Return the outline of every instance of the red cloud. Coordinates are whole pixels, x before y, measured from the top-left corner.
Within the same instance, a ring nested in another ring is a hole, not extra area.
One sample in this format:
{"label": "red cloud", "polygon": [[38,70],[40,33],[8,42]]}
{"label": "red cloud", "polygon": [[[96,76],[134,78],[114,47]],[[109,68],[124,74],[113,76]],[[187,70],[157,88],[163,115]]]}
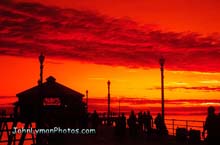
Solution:
{"label": "red cloud", "polygon": [[[219,100],[165,100],[166,108],[166,115],[205,115],[207,112],[207,107],[211,104],[216,107],[219,107]],[[136,111],[136,113],[139,111],[145,111],[150,110],[153,115],[155,115],[159,112],[161,111],[161,100],[157,100],[142,98],[121,98],[120,101],[120,108],[122,112],[126,112],[128,115],[132,109]],[[107,99],[105,98],[90,98],[89,101],[89,110],[92,111],[96,109],[100,112],[105,112],[107,108]],[[111,110],[114,112],[118,112],[118,101],[116,98],[112,97],[111,102]]]}
{"label": "red cloud", "polygon": [[56,7],[51,7],[33,3],[10,3],[0,3],[0,55],[32,56],[36,56],[39,52],[44,51],[48,57],[59,57],[82,61],[85,61],[94,63],[120,66],[133,67],[154,68],[158,67],[158,58],[162,56],[166,57],[166,68],[173,70],[185,70],[219,72],[220,70],[219,64],[220,52],[220,35],[204,36],[196,33],[164,32],[156,28],[146,26],[142,27],[133,21],[129,20],[113,18],[89,11],[85,11],[72,9],[63,9]]}
{"label": "red cloud", "polygon": [[[215,91],[219,92],[220,90],[220,86],[216,87],[202,86],[194,86],[190,87],[184,86],[167,86],[169,87],[165,87],[165,89],[169,90],[173,91],[171,90],[182,89],[191,90],[206,91]],[[154,89],[159,90],[162,88],[158,87],[154,87],[156,88],[148,88],[148,90],[153,90]]]}

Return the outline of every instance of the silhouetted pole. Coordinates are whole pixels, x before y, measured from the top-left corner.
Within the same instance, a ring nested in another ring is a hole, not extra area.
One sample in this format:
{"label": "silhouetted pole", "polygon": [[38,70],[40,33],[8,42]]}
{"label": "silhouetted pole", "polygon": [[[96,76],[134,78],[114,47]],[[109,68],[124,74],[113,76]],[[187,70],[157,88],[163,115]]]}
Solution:
{"label": "silhouetted pole", "polygon": [[[42,120],[43,116],[42,118],[43,108],[43,89],[42,91],[43,87],[42,89],[43,79],[43,66],[44,60],[45,58],[43,54],[41,53],[39,57],[40,67],[40,76],[39,85],[40,89],[38,90],[40,91],[39,94],[40,95],[39,98],[39,103],[38,101],[39,105],[38,116],[36,126],[38,129],[41,128],[42,128],[42,124],[43,124]],[[42,143],[42,135],[38,134],[37,133],[36,141],[37,145],[41,145]]]}
{"label": "silhouetted pole", "polygon": [[108,108],[107,121],[108,121],[107,124],[110,125],[110,82],[109,79],[107,83],[108,87]]}
{"label": "silhouetted pole", "polygon": [[86,90],[86,100],[87,112],[88,110],[88,90]]}
{"label": "silhouetted pole", "polygon": [[164,114],[164,67],[165,59],[164,58],[160,58],[159,63],[160,63],[161,77],[161,97],[162,111],[162,118],[164,122],[164,117],[165,119]]}
{"label": "silhouetted pole", "polygon": [[41,53],[39,57],[40,67],[40,84],[44,83],[43,82],[43,66],[44,60],[45,58],[43,54]]}
{"label": "silhouetted pole", "polygon": [[120,115],[120,98],[119,101],[119,107],[118,105],[119,109],[119,117]]}

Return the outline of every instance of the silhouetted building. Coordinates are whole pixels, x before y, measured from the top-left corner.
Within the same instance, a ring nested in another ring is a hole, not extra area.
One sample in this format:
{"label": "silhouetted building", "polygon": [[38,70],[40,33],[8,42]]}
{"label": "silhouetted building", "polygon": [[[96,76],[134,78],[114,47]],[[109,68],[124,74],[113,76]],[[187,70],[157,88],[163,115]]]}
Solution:
{"label": "silhouetted building", "polygon": [[[79,119],[79,118],[85,111],[85,103],[83,103],[82,99],[84,95],[65,86],[57,82],[55,78],[51,76],[46,79],[47,81],[43,83],[34,87],[17,94],[18,100],[16,104],[19,111],[19,113],[18,117],[25,122],[26,121],[36,121],[39,114],[39,103],[42,102],[42,108],[41,112],[43,110],[40,115],[44,115],[47,118],[54,120],[58,120],[62,118],[62,120],[69,120],[67,119],[75,120]],[[41,100],[42,97],[42,101]]]}

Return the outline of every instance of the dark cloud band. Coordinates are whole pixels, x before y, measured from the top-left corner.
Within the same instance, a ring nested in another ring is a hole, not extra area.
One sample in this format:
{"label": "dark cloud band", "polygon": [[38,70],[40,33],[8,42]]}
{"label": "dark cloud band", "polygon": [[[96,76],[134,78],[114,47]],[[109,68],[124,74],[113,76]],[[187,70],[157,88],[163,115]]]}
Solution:
{"label": "dark cloud band", "polygon": [[172,70],[188,70],[208,72],[220,72],[219,64],[220,52],[220,37],[217,33],[206,37],[196,33],[165,32],[151,26],[141,26],[133,21],[126,19],[119,19],[113,18],[90,11],[71,9],[63,9],[56,7],[51,7],[35,3],[26,3],[0,2],[0,55],[25,56],[36,56],[42,51],[46,53],[47,57],[57,57],[108,65],[132,67],[153,68],[158,67],[158,58],[162,56],[166,57],[166,68]]}

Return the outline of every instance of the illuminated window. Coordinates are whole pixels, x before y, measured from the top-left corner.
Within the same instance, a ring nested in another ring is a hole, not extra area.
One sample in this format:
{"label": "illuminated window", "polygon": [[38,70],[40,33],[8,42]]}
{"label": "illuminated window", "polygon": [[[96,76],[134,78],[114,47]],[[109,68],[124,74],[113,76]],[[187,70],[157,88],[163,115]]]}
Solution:
{"label": "illuminated window", "polygon": [[46,106],[60,106],[61,104],[60,98],[44,98],[43,105]]}

